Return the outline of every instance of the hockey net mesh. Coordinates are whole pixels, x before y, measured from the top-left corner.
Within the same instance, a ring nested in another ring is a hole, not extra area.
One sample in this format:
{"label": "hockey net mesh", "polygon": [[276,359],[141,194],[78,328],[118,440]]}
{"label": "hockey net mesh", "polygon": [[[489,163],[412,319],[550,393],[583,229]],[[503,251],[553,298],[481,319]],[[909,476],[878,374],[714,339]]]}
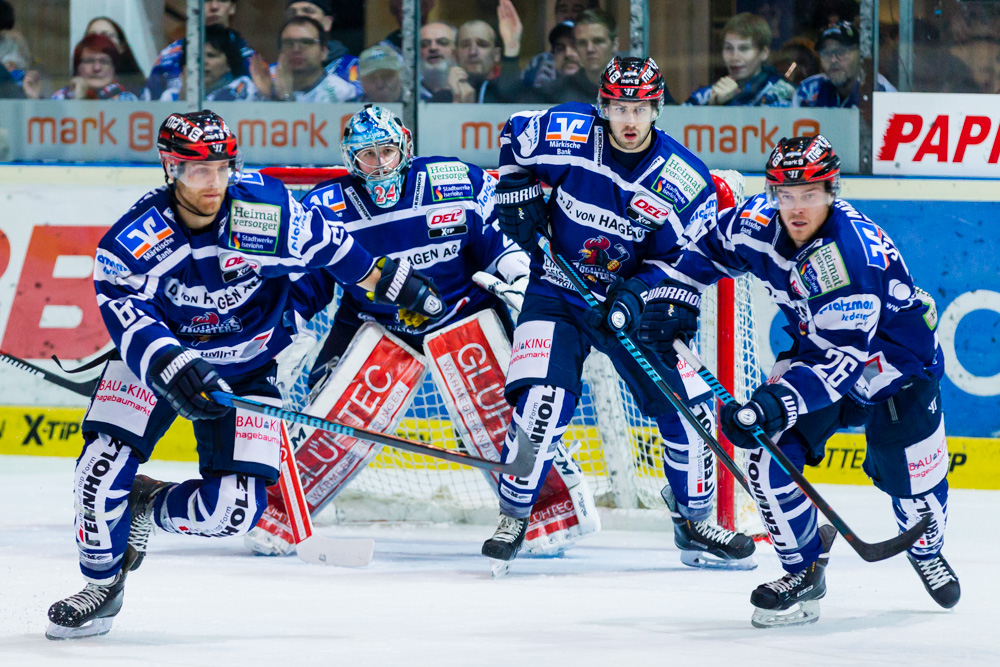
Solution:
{"label": "hockey net mesh", "polygon": [[[659,492],[667,482],[662,469],[663,449],[655,423],[640,413],[629,391],[605,355],[593,351],[584,365],[584,389],[573,419],[563,439],[587,477],[599,506],[666,512]],[[326,520],[332,510],[338,520],[407,520],[494,522],[499,504],[492,485],[482,473],[451,463],[386,447],[373,460],[337,498],[319,519]],[[444,400],[428,373],[398,430],[398,436],[461,450],[461,444],[451,426]],[[761,380],[758,361],[750,283],[747,278],[737,279],[734,302],[737,355],[723,364],[736,368],[733,394],[744,401]],[[716,334],[719,326],[717,290],[713,287],[704,295],[699,348],[713,372],[718,373]],[[718,497],[720,522],[754,534],[756,515],[751,499],[723,492]],[[315,183],[344,174],[342,169],[288,169],[269,169],[301,198]],[[314,339],[300,362],[303,369],[310,368],[331,326],[340,295],[306,325],[305,329]],[[286,408],[301,410],[308,396],[305,373],[299,373],[285,396]],[[742,176],[731,171],[726,179],[738,187],[738,202],[742,197]],[[729,473],[719,470],[718,481]]]}

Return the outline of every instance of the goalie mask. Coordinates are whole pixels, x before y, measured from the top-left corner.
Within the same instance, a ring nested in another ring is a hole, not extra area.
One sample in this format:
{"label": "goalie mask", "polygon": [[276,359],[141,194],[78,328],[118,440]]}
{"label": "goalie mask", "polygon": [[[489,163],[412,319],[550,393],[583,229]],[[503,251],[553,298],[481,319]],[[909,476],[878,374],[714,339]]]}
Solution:
{"label": "goalie mask", "polygon": [[[217,184],[223,177],[229,186],[238,180],[243,162],[235,137],[223,119],[212,111],[204,110],[185,114],[175,113],[168,116],[159,129],[157,146],[167,182],[179,181],[194,189],[198,189]],[[224,168],[217,163],[226,162]]]}
{"label": "goalie mask", "polygon": [[362,181],[373,202],[381,208],[391,208],[399,201],[405,182],[405,174],[412,160],[412,144],[410,132],[392,112],[383,107],[366,105],[364,109],[356,113],[346,125],[341,147],[346,168],[351,175]]}

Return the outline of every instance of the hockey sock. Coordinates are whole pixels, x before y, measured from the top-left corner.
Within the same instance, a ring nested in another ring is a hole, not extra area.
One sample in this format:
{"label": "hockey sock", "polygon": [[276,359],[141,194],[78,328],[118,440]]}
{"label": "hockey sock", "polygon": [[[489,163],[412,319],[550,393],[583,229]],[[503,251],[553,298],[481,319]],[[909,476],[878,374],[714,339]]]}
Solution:
{"label": "hockey sock", "polygon": [[[822,552],[822,545],[818,530],[818,514],[816,508],[766,450],[759,448],[754,450],[748,450],[744,465],[747,479],[754,494],[761,520],[769,534],[783,568],[790,573],[802,571],[818,559]],[[795,441],[781,444],[782,450],[799,471],[803,469],[805,461],[805,448]]]}
{"label": "hockey sock", "polygon": [[513,419],[505,437],[501,460],[510,461],[518,445],[517,430],[521,430],[537,450],[535,465],[530,475],[519,479],[509,475],[502,475],[499,483],[500,511],[509,516],[526,519],[538,497],[543,482],[551,467],[556,445],[568,426],[576,406],[576,397],[563,389],[547,385],[532,387],[521,394],[513,414]]}
{"label": "hockey sock", "polygon": [[927,529],[909,551],[918,560],[928,559],[937,555],[942,549],[947,521],[947,507],[948,483],[946,477],[929,491],[914,498],[903,498],[893,497],[892,502],[898,526],[902,532],[917,523],[924,515],[931,515],[931,520]]}
{"label": "hockey sock", "polygon": [[[694,521],[703,521],[711,516],[716,485],[715,456],[691,426],[675,412],[656,419],[663,445],[664,459],[664,472],[678,505],[678,510],[684,518]],[[691,409],[711,433],[714,429],[714,418],[703,402]]]}
{"label": "hockey sock", "polygon": [[139,464],[129,445],[106,434],[97,434],[96,438],[88,438],[76,465],[75,478],[76,539],[83,576],[89,583],[108,584],[118,573],[127,544],[130,530],[130,517],[127,504],[129,492]]}
{"label": "hockey sock", "polygon": [[266,506],[266,487],[263,479],[243,474],[232,474],[221,477],[186,481],[170,488],[156,496],[153,518],[157,526],[168,532],[214,537],[220,537],[244,534],[256,524]]}

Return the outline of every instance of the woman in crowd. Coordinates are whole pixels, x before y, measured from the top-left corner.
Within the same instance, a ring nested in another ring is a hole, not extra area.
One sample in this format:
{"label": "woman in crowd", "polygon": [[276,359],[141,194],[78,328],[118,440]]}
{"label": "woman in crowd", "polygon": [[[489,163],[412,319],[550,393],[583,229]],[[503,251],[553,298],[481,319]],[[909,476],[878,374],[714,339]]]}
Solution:
{"label": "woman in crowd", "polygon": [[146,77],[139,66],[122,28],[114,20],[103,16],[92,19],[85,29],[85,35],[95,34],[102,35],[111,40],[119,51],[119,65],[116,80],[132,93],[139,94],[144,86]]}
{"label": "woman in crowd", "polygon": [[85,36],[76,46],[73,53],[73,76],[68,85],[53,93],[52,99],[103,100],[136,101],[137,97],[116,80],[120,54],[114,43],[103,35],[91,34]]}
{"label": "woman in crowd", "polygon": [[[241,52],[243,42],[235,31],[220,25],[210,25],[205,28],[205,43],[203,60],[205,99],[209,101],[231,101],[254,100],[257,95],[257,89],[246,69],[246,64]],[[184,86],[179,90],[172,88],[166,89],[159,99],[163,101],[174,101],[184,98]],[[183,45],[182,61],[186,60],[186,41]]]}

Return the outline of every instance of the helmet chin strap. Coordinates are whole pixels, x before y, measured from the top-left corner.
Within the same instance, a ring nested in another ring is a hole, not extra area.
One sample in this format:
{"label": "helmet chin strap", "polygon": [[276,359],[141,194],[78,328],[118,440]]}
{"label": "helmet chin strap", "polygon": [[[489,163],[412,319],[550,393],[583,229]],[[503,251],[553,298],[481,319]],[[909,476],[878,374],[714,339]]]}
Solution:
{"label": "helmet chin strap", "polygon": [[204,218],[214,218],[218,212],[212,213],[205,213],[184,202],[178,195],[176,188],[175,183],[170,183],[170,189],[173,201],[180,207],[191,213]]}

